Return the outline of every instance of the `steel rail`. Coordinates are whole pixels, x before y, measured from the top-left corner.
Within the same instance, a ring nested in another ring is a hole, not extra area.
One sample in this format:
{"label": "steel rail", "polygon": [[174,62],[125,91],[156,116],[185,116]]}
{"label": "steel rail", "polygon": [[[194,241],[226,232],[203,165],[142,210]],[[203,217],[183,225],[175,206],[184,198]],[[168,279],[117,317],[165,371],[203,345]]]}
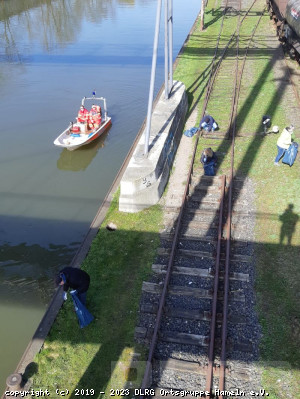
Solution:
{"label": "steel rail", "polygon": [[[228,193],[228,211],[226,231],[226,253],[225,262],[224,285],[223,319],[222,324],[222,343],[220,363],[219,388],[220,392],[224,391],[225,385],[226,357],[227,322],[228,306],[229,282],[229,272],[231,237],[232,209],[232,196],[234,173],[234,150],[235,144],[236,126],[238,107],[238,103],[243,73],[249,49],[255,33],[258,26],[264,13],[266,8],[264,8],[253,30],[244,55],[242,67],[240,71],[237,70],[237,78],[235,92],[235,98],[231,122],[230,126],[232,130],[231,163],[229,184]],[[238,40],[237,53],[237,65],[238,67],[239,51],[239,42]],[[219,398],[222,399],[224,395],[220,395]],[[241,24],[239,26],[240,29]]]}
{"label": "steel rail", "polygon": [[[178,217],[173,239],[170,256],[167,268],[166,275],[157,313],[154,329],[150,345],[149,352],[144,375],[143,380],[141,385],[141,389],[143,390],[148,387],[150,379],[150,375],[152,364],[153,357],[158,336],[158,332],[162,316],[169,282],[174,261],[175,253],[176,248],[179,236],[179,231],[181,227],[181,222],[184,210],[185,204],[187,200],[190,182],[192,174],[194,161],[196,156],[197,146],[199,135],[194,146],[192,158],[188,174],[187,183],[184,193],[183,198]],[[140,396],[143,398],[146,396]]]}
{"label": "steel rail", "polygon": [[224,21],[226,15],[228,2],[230,0],[226,0],[226,4],[224,8],[222,20],[218,37],[214,54],[212,62],[211,70],[208,82],[205,96],[205,100],[202,109],[201,117],[200,121],[203,118],[206,110],[209,99],[215,78],[220,65],[220,61],[222,60],[232,38],[233,37],[230,38],[228,43],[227,44],[220,57],[220,59],[216,66],[215,67],[215,63],[219,46],[221,35],[223,29]]}
{"label": "steel rail", "polygon": [[[208,363],[206,383],[206,387],[205,391],[211,392],[213,377],[214,344],[216,321],[216,303],[213,297],[211,326],[210,335],[210,340],[208,358]],[[214,82],[225,54],[230,44],[235,36],[243,22],[256,2],[256,0],[254,0],[250,7],[239,22],[238,27],[234,32],[228,41],[220,57],[220,59],[215,69],[214,73],[210,78],[207,94],[207,100],[205,104],[205,109],[207,106],[208,100],[211,93]],[[234,116],[237,112],[237,103],[239,94],[241,78],[242,74],[238,83],[238,60],[239,46],[237,46],[236,69],[236,76],[234,89],[234,93],[230,118],[230,127]],[[214,297],[217,296],[219,275],[219,245],[222,243],[219,240],[219,228],[218,230],[217,257],[214,284]],[[228,199],[230,204],[232,203],[232,185],[233,177],[234,143],[233,141],[231,153],[231,172],[229,190],[229,195]],[[227,290],[226,308],[228,308],[229,272],[229,267],[228,267],[224,277],[224,293]],[[219,381],[225,381],[225,372],[226,362],[223,367],[221,361],[220,376]],[[227,240],[226,256],[228,265],[229,265],[230,244],[230,240]],[[227,237],[230,236],[231,231],[228,231],[231,227],[231,215],[230,218],[230,223],[227,225]],[[263,14],[263,12],[252,34],[249,45],[254,35],[254,32]],[[226,346],[224,349],[224,345],[222,342],[223,348],[224,358],[226,358]],[[223,213],[223,202],[220,210],[220,214],[222,208],[222,215]],[[222,223],[222,218],[221,216],[218,223]],[[227,334],[227,321],[226,323],[226,336]],[[230,206],[230,216],[232,211]],[[226,343],[226,339],[221,341]],[[221,383],[222,390],[224,390],[223,386]],[[235,130],[235,121],[234,123],[234,132]],[[224,374],[224,378],[222,377],[222,373]],[[202,116],[204,116],[204,109]],[[226,312],[226,319],[227,317],[227,310]],[[222,203],[223,201],[223,195],[222,197]],[[220,36],[218,40],[219,43]],[[226,4],[227,7],[228,2]]]}
{"label": "steel rail", "polygon": [[[141,386],[142,391],[149,387],[150,379],[150,375],[152,367],[152,361],[153,359],[161,321],[169,282],[174,261],[176,247],[178,242],[180,227],[185,205],[187,200],[192,173],[200,135],[198,131],[193,150],[193,152],[187,179],[187,184],[184,193],[182,202],[177,220],[169,261],[167,266],[166,275],[158,309],[153,333],[150,344],[148,357],[145,371]],[[223,18],[212,64],[209,80],[207,86],[206,94],[201,117],[203,117],[206,109],[217,72],[221,64],[221,62],[236,32],[233,33],[221,55],[219,60],[216,66],[214,65],[216,58],[225,16],[226,16],[228,0],[227,1],[224,10]],[[243,21],[248,13],[251,9],[256,0],[254,1],[242,20]],[[222,215],[223,213],[223,206],[225,197],[222,196]],[[141,397],[146,398],[143,394]]]}
{"label": "steel rail", "polygon": [[[225,193],[225,185],[226,179],[223,180],[224,186],[220,208],[220,213],[218,233],[217,252],[216,257],[216,261],[214,283],[211,324],[210,333],[210,340],[208,354],[208,363],[206,377],[206,386],[205,391],[210,393],[210,395],[206,395],[206,398],[209,399],[211,395],[212,389],[213,373],[214,351],[214,344],[216,327],[217,311],[217,302],[219,279],[220,254],[221,246],[222,234],[223,204]],[[214,75],[213,80],[214,81],[224,56],[232,40],[236,36],[237,28],[230,38],[226,46],[223,51]],[[234,89],[234,94],[232,104],[232,108],[230,118],[230,125],[233,117],[237,83],[238,77],[238,56],[236,58],[236,75]],[[236,54],[238,55],[238,49]],[[240,20],[238,27],[239,29]],[[246,12],[248,13],[250,9]],[[254,2],[251,7],[252,8]]]}
{"label": "steel rail", "polygon": [[[228,305],[229,281],[229,269],[230,247],[231,226],[232,198],[232,189],[234,170],[234,133],[231,145],[231,162],[228,193],[228,210],[226,230],[226,242],[225,259],[224,282],[224,294],[222,327],[221,350],[220,362],[219,379],[219,390],[224,392],[225,382],[226,358],[226,349],[227,327]],[[236,70],[234,92],[229,127],[229,131],[233,123],[233,133],[235,130],[236,118],[232,119],[237,108],[236,106],[237,100],[238,71],[239,39],[239,32],[241,23],[239,14],[238,27],[236,28],[237,39]],[[239,1],[239,13],[241,10],[241,0]],[[218,398],[223,399],[222,393]],[[230,132],[228,131],[226,135]]]}
{"label": "steel rail", "polygon": [[[150,344],[147,362],[141,386],[142,391],[149,386],[150,380],[150,375],[152,367],[152,362],[153,358],[159,330],[168,287],[169,282],[173,265],[175,255],[175,251],[179,236],[179,231],[181,226],[181,222],[184,209],[188,194],[193,168],[194,163],[196,155],[199,138],[199,130],[194,145],[192,157],[188,173],[187,184],[184,193],[182,202],[177,220],[177,224],[175,230],[174,235],[169,261],[167,267],[166,275],[157,313],[153,333]],[[209,98],[210,93],[209,90],[209,83],[211,79],[213,72],[213,66],[212,66],[206,94],[205,101],[203,107],[203,112],[202,117],[203,117]],[[223,18],[216,47],[212,64],[214,64],[218,48],[219,41],[223,25],[223,21],[225,16],[227,7],[225,7],[224,12]],[[146,396],[141,396],[142,399]],[[227,0],[226,4],[227,6],[228,0]]]}
{"label": "steel rail", "polygon": [[[232,40],[236,35],[236,30],[235,30],[229,39],[222,53],[213,73],[212,73],[214,64],[212,67],[211,75],[210,76],[206,93],[206,100],[204,104],[202,112],[201,119],[204,117],[205,111],[207,107],[208,100],[210,96],[213,86],[215,80],[221,64],[224,58],[224,56]],[[214,62],[218,48],[219,43],[222,29],[223,29],[223,24],[226,13],[224,13],[224,14],[220,31],[214,56],[213,62]],[[257,0],[254,0],[250,7],[245,14],[242,19],[240,23],[240,25],[242,24],[244,20],[248,15]],[[227,10],[228,0],[226,1],[226,5],[223,11]],[[201,132],[202,136],[203,132]]]}
{"label": "steel rail", "polygon": [[[216,303],[214,298],[213,299],[210,338],[207,375],[205,392],[211,392],[213,376],[214,344],[216,321]],[[234,124],[233,128],[235,133],[236,127],[236,120],[237,106],[239,95],[242,73],[238,76],[238,65],[239,43],[237,40],[236,73],[236,75],[230,120],[230,126],[232,125],[232,121],[234,117]],[[239,30],[241,25],[249,13],[256,1],[254,0],[252,4],[243,17],[239,22],[238,27],[232,35],[222,53],[211,82],[209,89],[209,96],[210,94],[221,63],[228,48],[234,36],[239,37]],[[232,201],[232,186],[233,178],[234,156],[234,140],[233,140],[231,152],[231,162],[230,181],[228,193],[229,209],[230,218],[227,225],[227,237],[230,237],[231,233],[231,217],[232,211],[231,207]],[[228,309],[229,276],[229,264],[230,244],[230,240],[227,239],[226,244],[226,261],[228,265],[224,278],[224,295],[227,295],[224,299],[224,308]],[[214,296],[217,296],[219,267],[218,261],[219,251],[219,244],[222,244],[219,240],[219,228],[218,230],[218,237],[217,252],[216,267],[214,285]],[[220,384],[220,391],[224,390],[225,374],[226,363],[221,361],[220,374],[219,381],[223,380],[224,382]],[[222,348],[224,359],[226,359],[226,337],[224,340],[224,334],[227,333],[227,310],[226,311],[226,319],[224,332],[222,334]],[[263,11],[256,26],[253,31],[244,59],[244,64],[250,44],[252,40],[256,29],[264,12]],[[224,326],[224,318],[223,320],[222,326]],[[221,216],[218,223],[222,220]],[[223,212],[223,203],[222,205],[222,214]]]}
{"label": "steel rail", "polygon": [[[225,197],[225,192],[226,178],[223,174],[222,179],[221,188],[222,194],[221,194],[219,218],[218,233],[217,247],[215,267],[214,285],[213,292],[213,298],[211,318],[210,334],[210,338],[208,356],[208,363],[206,377],[206,385],[205,392],[211,392],[213,377],[214,346],[215,337],[217,314],[218,286],[219,284],[220,258],[221,252],[222,232],[223,224],[222,226],[223,218],[223,212]],[[209,399],[212,395],[206,395],[206,398]]]}

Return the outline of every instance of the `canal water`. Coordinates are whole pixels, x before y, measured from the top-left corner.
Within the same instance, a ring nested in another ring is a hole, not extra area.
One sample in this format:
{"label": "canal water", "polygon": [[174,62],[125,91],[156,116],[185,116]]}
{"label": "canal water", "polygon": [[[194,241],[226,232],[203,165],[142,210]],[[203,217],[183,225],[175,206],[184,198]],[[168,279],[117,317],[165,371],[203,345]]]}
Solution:
{"label": "canal water", "polygon": [[[0,157],[0,373],[0,394],[4,391],[6,377],[13,372],[26,346],[33,334],[54,291],[53,277],[59,269],[69,264],[85,235],[92,221],[127,153],[146,115],[151,68],[154,31],[157,0],[1,0],[0,5],[0,132],[1,136]],[[74,152],[58,149],[52,142],[77,114],[82,97],[91,95],[93,90],[107,99],[108,113],[112,118],[112,126],[109,132],[93,144]],[[201,2],[197,0],[173,0],[174,14],[174,59],[184,41],[199,11]],[[163,35],[161,30],[155,93],[164,80]]]}

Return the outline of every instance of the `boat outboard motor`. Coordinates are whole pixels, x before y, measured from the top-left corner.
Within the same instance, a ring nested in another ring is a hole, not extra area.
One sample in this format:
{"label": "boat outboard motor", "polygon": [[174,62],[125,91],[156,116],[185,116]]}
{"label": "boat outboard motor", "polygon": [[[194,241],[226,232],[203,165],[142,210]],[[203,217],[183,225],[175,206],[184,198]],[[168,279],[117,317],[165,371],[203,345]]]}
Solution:
{"label": "boat outboard motor", "polygon": [[271,124],[271,117],[267,115],[264,115],[262,119],[262,123],[264,128],[264,133],[266,134],[268,129],[270,128]]}

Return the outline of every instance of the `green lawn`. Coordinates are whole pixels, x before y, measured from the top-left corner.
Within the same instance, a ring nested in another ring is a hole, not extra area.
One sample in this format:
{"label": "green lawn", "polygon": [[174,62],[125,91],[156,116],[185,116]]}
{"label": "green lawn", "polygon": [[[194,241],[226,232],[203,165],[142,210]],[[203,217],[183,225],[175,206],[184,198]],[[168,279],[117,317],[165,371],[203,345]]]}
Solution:
{"label": "green lawn", "polygon": [[[161,210],[159,206],[154,206],[137,214],[125,214],[118,211],[118,195],[116,195],[107,215],[106,219],[100,229],[82,266],[91,275],[91,285],[88,292],[87,307],[95,317],[94,321],[84,329],[79,328],[70,298],[63,306],[46,341],[42,352],[37,356],[38,372],[34,377],[34,388],[46,387],[50,390],[57,389],[67,389],[71,392],[67,397],[75,397],[76,389],[92,388],[98,393],[104,390],[109,398],[109,388],[122,388],[129,377],[128,370],[136,352],[141,354],[143,360],[144,349],[135,345],[134,340],[134,334],[142,282],[149,275],[159,242],[159,232],[161,220]],[[114,222],[118,227],[116,231],[109,231],[105,227],[108,222]]]}
{"label": "green lawn", "polygon": [[[234,168],[237,176],[250,176],[255,184],[257,219],[255,233],[256,285],[257,309],[263,332],[260,348],[261,352],[261,364],[263,368],[263,388],[270,393],[270,398],[300,398],[300,272],[299,262],[300,246],[300,198],[299,194],[300,182],[300,168],[299,157],[291,169],[287,164],[277,168],[273,164],[277,152],[276,143],[278,135],[272,134],[265,136],[261,134],[262,130],[261,120],[263,115],[271,115],[273,125],[278,125],[281,130],[290,123],[282,96],[284,87],[281,83],[277,86],[273,71],[274,51],[267,37],[275,31],[266,12],[256,32],[249,53],[249,58],[246,63],[241,89],[237,120],[237,130],[244,134],[251,133],[254,137],[242,137],[236,139]],[[188,50],[182,55],[180,66],[176,72],[176,78],[183,81],[186,85],[190,100],[194,102],[200,97],[198,108],[201,113],[208,73],[208,67],[220,22],[220,18],[201,35],[197,30],[191,37],[189,44],[194,50]],[[257,1],[252,10],[254,15],[245,21],[241,28],[242,40],[240,44],[241,52],[247,46],[254,25],[265,5],[265,1]],[[221,153],[218,173],[223,174],[229,171],[231,146],[227,140],[220,140],[216,150]],[[209,103],[210,112],[219,122],[226,118],[229,110],[221,103],[227,100],[223,98],[214,98]],[[196,169],[201,167],[199,160],[202,150],[211,145],[213,141],[209,139],[200,139],[197,151]],[[208,11],[206,24],[212,19],[215,11]],[[299,125],[297,126],[295,141],[300,141]],[[217,79],[216,84],[221,85],[223,79]],[[230,28],[226,25],[228,38]],[[195,54],[191,59],[190,53]],[[289,99],[290,105],[293,100]]]}
{"label": "green lawn", "polygon": [[[273,164],[276,153],[276,135],[261,136],[261,119],[264,114],[271,114],[273,123],[282,129],[288,122],[281,91],[277,87],[272,68],[273,51],[265,38],[273,30],[269,17],[265,15],[260,24],[246,65],[238,111],[237,125],[240,132],[254,132],[256,136],[237,138],[235,152],[235,170],[237,175],[251,177],[255,185],[257,220],[255,232],[255,245],[257,309],[263,332],[261,344],[261,363],[264,370],[263,388],[270,393],[270,398],[300,398],[299,388],[300,374],[300,276],[299,257],[300,231],[299,224],[300,202],[299,197],[300,177],[300,164],[297,160],[293,167],[283,166],[276,168]],[[64,305],[45,343],[43,350],[37,357],[38,372],[34,376],[34,388],[68,388],[70,393],[67,397],[75,397],[75,388],[94,388],[97,393],[105,391],[108,398],[110,388],[122,388],[129,378],[129,367],[136,352],[141,354],[140,359],[145,360],[145,349],[136,346],[133,339],[142,282],[149,274],[159,240],[159,234],[162,212],[159,205],[134,215],[119,213],[116,195],[105,221],[99,232],[83,265],[84,269],[90,273],[92,282],[88,295],[88,307],[95,317],[95,321],[84,330],[79,329],[70,301]],[[211,61],[214,52],[222,14],[219,1],[209,1],[205,18],[206,31],[200,32],[198,23],[179,59],[174,78],[185,82],[191,112],[195,106],[199,109],[198,120],[202,109],[206,85],[209,77]],[[263,0],[257,0],[253,10],[253,18],[246,21],[242,28],[243,38],[242,48],[246,46],[259,12],[263,9],[265,4]],[[218,173],[227,173],[230,163],[230,141],[220,140],[217,151],[223,152]],[[229,109],[218,107],[218,99],[210,103],[211,111],[217,120],[224,118]],[[200,139],[197,158],[198,163],[202,149],[210,145],[211,140]],[[236,28],[227,19],[223,33],[227,36]],[[111,232],[104,228],[110,220],[118,225],[117,231]],[[295,134],[299,141],[300,134],[298,129]],[[293,232],[291,226],[294,222],[295,227]],[[290,243],[286,240],[291,237]]]}

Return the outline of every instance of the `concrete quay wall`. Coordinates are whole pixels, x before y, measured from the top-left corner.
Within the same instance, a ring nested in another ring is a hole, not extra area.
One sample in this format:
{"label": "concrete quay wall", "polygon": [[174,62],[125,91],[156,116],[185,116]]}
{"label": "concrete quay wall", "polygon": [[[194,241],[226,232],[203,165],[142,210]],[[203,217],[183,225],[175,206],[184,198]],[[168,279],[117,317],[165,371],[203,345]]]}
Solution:
{"label": "concrete quay wall", "polygon": [[[34,358],[41,349],[63,303],[62,296],[62,291],[61,288],[56,290],[48,307],[37,329],[24,352],[14,372],[14,373],[24,375],[26,380],[27,375],[27,371],[30,367],[35,365]],[[143,129],[145,128],[145,122],[144,122],[125,160],[109,190],[94,219],[92,222],[88,232],[78,251],[75,255],[70,265],[71,266],[79,269],[88,252],[91,244],[97,233],[100,226],[104,219],[114,194],[120,185],[121,179],[134,153],[137,153],[138,144],[142,142]],[[30,380],[23,388],[23,390],[29,389],[30,385]],[[0,399],[7,399],[4,391]],[[163,92],[162,88],[157,96],[160,98]],[[157,106],[155,108],[155,112],[160,112]],[[179,141],[176,143],[176,149]],[[152,146],[154,143],[152,139]],[[178,137],[180,140],[180,135]]]}
{"label": "concrete quay wall", "polygon": [[[120,169],[105,198],[100,206],[96,215],[78,251],[69,266],[80,268],[83,261],[87,255],[91,244],[97,233],[100,226],[103,221],[111,203],[114,194],[120,185],[121,179],[128,165],[129,159],[131,159],[136,151],[138,144],[142,144],[143,132],[147,123],[145,119],[140,129]],[[32,365],[34,365],[34,358],[41,349],[62,305],[62,289],[58,289],[54,293],[51,301],[37,329],[25,350],[14,372],[15,373],[26,374],[26,370]],[[176,135],[178,141],[174,142],[176,150],[179,143],[181,131],[184,125],[184,119],[187,109],[187,105],[182,118],[182,128],[178,129],[179,135]],[[164,92],[162,86],[155,100],[155,104],[157,104],[159,98],[161,98]],[[185,44],[189,38],[189,33],[179,53],[179,56],[182,52]],[[7,399],[5,394],[3,391],[1,399]],[[191,33],[195,28],[197,20],[195,22],[190,32]],[[174,64],[174,69],[178,61],[178,55]],[[155,106],[154,111],[158,112],[159,107]],[[30,386],[30,381],[28,381],[28,385],[26,388]],[[174,94],[175,87],[170,97]],[[141,153],[141,149],[140,147],[139,153]],[[172,163],[174,158],[173,156]]]}
{"label": "concrete quay wall", "polygon": [[157,203],[162,195],[165,187],[168,181],[170,171],[182,133],[185,121],[186,114],[188,107],[188,102],[184,84],[178,81],[174,81],[172,90],[169,99],[165,99],[164,92],[162,92],[153,110],[151,121],[151,125],[148,156],[144,156],[145,128],[131,159],[123,176],[120,183],[119,211],[134,213]]}

